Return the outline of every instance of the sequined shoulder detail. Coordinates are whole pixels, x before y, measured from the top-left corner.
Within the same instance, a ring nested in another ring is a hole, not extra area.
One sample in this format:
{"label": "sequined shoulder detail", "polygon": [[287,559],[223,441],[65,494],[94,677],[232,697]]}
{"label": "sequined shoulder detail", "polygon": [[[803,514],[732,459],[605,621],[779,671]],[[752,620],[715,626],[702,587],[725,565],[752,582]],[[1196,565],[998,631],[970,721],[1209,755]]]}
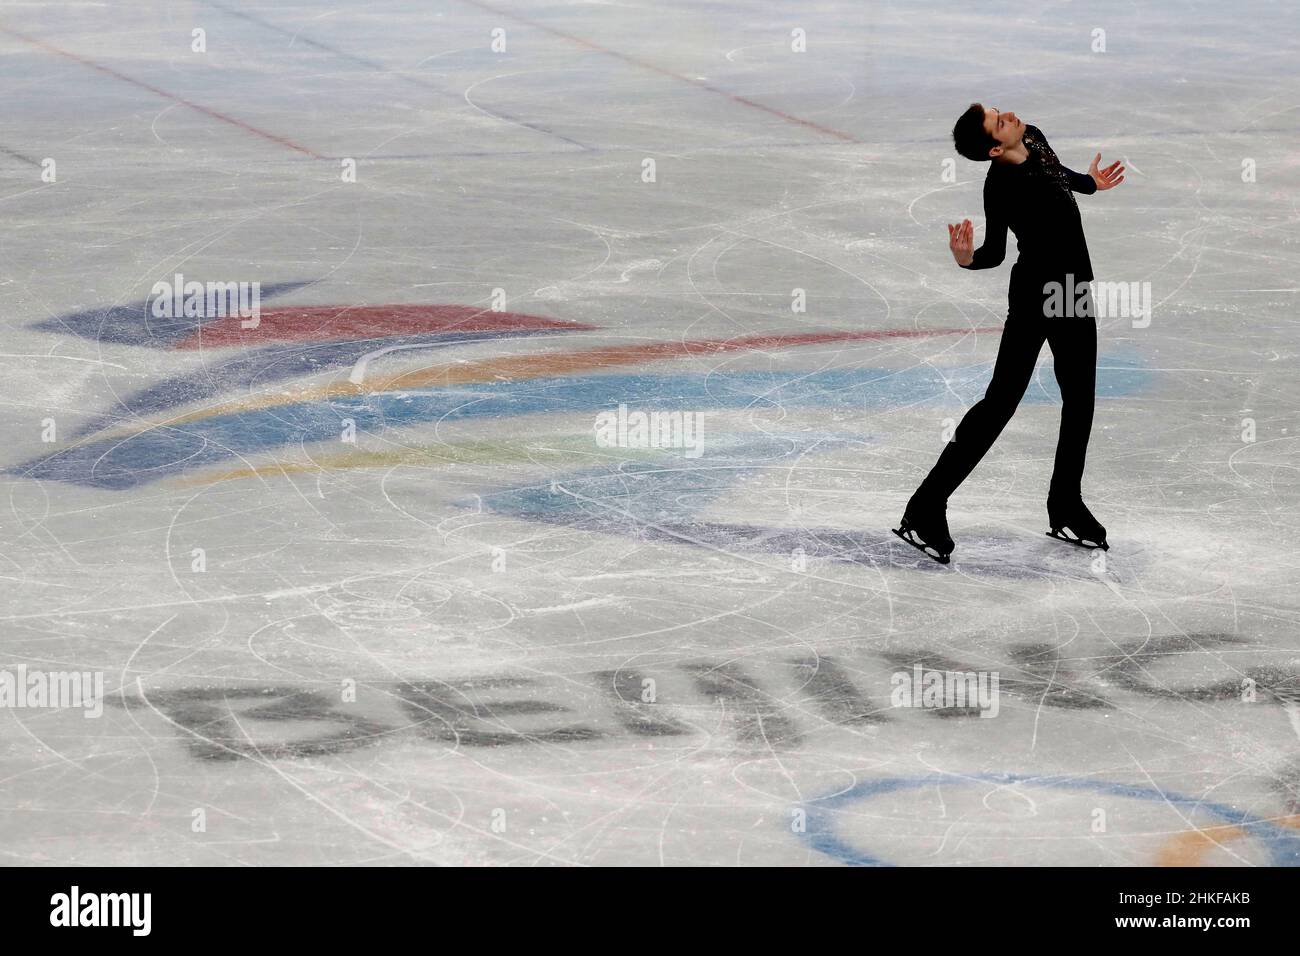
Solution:
{"label": "sequined shoulder detail", "polygon": [[1032,159],[1037,161],[1029,171],[1032,175],[1045,177],[1062,190],[1069,198],[1072,204],[1077,205],[1068,177],[1058,157],[1042,137],[1026,130],[1023,140]]}

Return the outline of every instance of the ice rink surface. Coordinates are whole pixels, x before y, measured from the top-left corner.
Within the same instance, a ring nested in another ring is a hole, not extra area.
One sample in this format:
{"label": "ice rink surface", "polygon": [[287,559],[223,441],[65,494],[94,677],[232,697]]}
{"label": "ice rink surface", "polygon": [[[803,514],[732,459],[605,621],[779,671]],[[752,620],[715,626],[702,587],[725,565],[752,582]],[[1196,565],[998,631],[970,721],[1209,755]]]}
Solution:
{"label": "ice rink surface", "polygon": [[[103,675],[103,707],[16,706],[0,711],[0,844],[8,864],[1293,865],[1300,861],[1300,597],[1296,596],[1300,91],[1293,10],[1267,3],[692,3],[378,0],[362,4],[213,2],[14,3],[0,9],[6,120],[0,131],[4,637],[0,668],[17,677],[72,671]],[[945,223],[971,217],[982,240],[981,167],[952,153],[951,123],[972,99],[1018,112],[1081,172],[1097,151],[1130,169],[1119,189],[1079,199],[1098,280],[1150,284],[1151,317],[1101,319],[1097,408],[1083,495],[1110,533],[1105,559],[1043,535],[1060,400],[1047,349],[1016,418],[950,505],[953,564],[934,565],[888,533],[959,417],[983,392],[999,342],[1008,270],[960,272],[947,252]],[[596,415],[618,408],[698,414],[700,450],[598,445]],[[156,283],[260,282],[261,322],[155,313]],[[899,706],[899,687],[934,672],[998,678],[996,708]]]}

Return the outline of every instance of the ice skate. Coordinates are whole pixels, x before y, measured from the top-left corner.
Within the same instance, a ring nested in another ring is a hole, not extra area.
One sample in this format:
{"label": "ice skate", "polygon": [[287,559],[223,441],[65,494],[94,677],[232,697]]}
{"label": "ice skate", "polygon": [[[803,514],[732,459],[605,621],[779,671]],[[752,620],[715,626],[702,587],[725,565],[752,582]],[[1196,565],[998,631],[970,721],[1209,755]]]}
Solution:
{"label": "ice skate", "polygon": [[914,497],[907,506],[899,528],[891,530],[900,538],[941,564],[949,563],[949,557],[954,548],[946,520],[946,502],[938,503],[919,501]]}
{"label": "ice skate", "polygon": [[1065,504],[1049,501],[1048,506],[1050,531],[1046,532],[1048,536],[1089,549],[1109,550],[1106,538],[1106,530],[1091,513],[1079,497]]}

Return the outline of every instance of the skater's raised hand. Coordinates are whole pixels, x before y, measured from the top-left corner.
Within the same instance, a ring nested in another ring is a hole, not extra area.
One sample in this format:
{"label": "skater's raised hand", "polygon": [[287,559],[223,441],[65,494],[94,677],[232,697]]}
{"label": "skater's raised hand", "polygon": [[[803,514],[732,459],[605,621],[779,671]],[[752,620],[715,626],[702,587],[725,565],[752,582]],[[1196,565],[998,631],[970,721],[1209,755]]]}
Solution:
{"label": "skater's raised hand", "polygon": [[973,226],[971,220],[965,219],[959,224],[948,224],[950,249],[958,265],[964,267],[970,265],[974,257]]}
{"label": "skater's raised hand", "polygon": [[1123,173],[1125,169],[1118,160],[1104,169],[1099,169],[1101,154],[1097,153],[1089,168],[1089,174],[1095,182],[1098,191],[1110,189],[1120,184],[1124,179]]}

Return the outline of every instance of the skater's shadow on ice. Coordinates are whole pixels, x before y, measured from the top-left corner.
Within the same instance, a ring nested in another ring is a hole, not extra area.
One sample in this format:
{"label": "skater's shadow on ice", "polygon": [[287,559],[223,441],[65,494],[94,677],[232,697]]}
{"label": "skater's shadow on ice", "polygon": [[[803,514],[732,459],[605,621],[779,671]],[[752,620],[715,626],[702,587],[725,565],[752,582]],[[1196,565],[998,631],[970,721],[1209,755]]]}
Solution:
{"label": "skater's shadow on ice", "polygon": [[674,540],[735,554],[782,554],[790,556],[792,565],[814,570],[818,563],[853,564],[876,569],[896,569],[942,575],[961,574],[1016,579],[1041,578],[1100,581],[1103,575],[1092,570],[1089,552],[1066,544],[1044,549],[1037,541],[1019,536],[981,536],[977,544],[960,543],[949,565],[941,565],[888,532],[823,528],[775,528],[707,522],[693,522],[675,526],[646,527],[637,536],[646,540]]}
{"label": "skater's shadow on ice", "polygon": [[[637,464],[615,476],[602,474],[567,476],[562,482],[505,489],[461,501],[461,506],[538,523],[647,542],[674,544],[733,555],[784,556],[790,570],[817,573],[818,565],[852,564],[875,569],[896,569],[931,574],[956,574],[1011,579],[1100,580],[1111,572],[1093,572],[1090,552],[1066,544],[1036,540],[1030,532],[1014,535],[983,534],[960,541],[950,564],[942,566],[899,539],[886,528],[879,531],[825,527],[779,527],[707,520],[694,515],[730,485],[729,479],[714,478],[713,487],[705,487],[696,476],[652,470]],[[653,489],[639,489],[639,480],[652,480]]]}

